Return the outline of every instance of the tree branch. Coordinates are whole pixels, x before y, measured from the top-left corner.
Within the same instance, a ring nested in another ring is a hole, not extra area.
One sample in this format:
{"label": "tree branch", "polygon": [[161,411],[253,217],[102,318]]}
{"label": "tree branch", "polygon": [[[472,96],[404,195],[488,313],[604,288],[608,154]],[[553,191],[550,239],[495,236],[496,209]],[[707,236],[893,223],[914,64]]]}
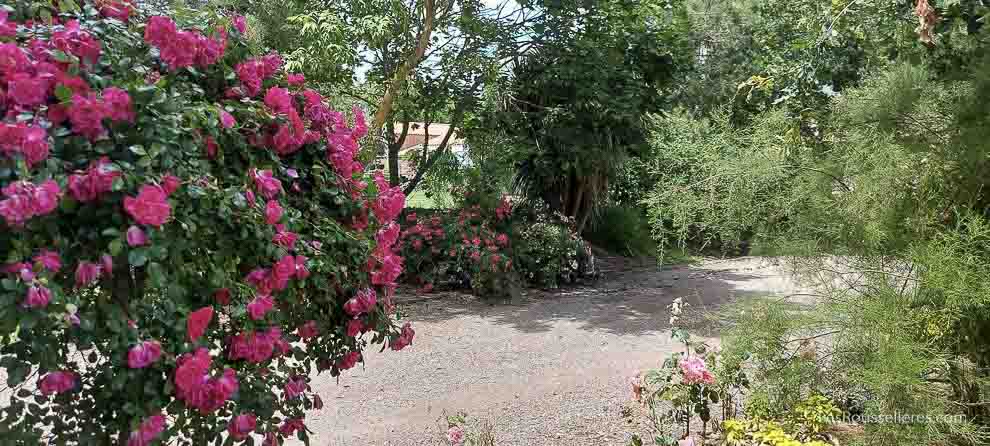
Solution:
{"label": "tree branch", "polygon": [[406,59],[396,72],[387,89],[378,107],[371,125],[371,131],[377,133],[381,128],[392,109],[395,98],[409,74],[423,59],[430,40],[436,14],[435,0],[426,0],[424,11],[424,26],[419,36],[417,47]]}

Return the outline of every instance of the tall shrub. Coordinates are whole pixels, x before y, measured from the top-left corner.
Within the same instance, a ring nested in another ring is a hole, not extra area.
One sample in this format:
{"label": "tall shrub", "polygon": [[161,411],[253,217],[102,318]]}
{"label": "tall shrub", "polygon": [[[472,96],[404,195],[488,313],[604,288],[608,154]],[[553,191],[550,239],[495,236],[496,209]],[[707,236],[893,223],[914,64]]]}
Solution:
{"label": "tall shrub", "polygon": [[0,9],[0,187],[0,246],[5,260],[0,285],[0,363],[13,390],[10,403],[0,411],[0,436],[5,444],[199,444],[263,440],[271,445],[293,435],[307,441],[304,413],[323,404],[307,383],[313,369],[336,376],[362,361],[361,350],[372,343],[400,350],[413,340],[410,325],[397,328],[390,316],[390,297],[403,260],[393,253],[404,196],[377,175],[371,183],[354,157],[367,130],[360,110],[354,110],[352,125],[343,113],[332,110],[301,76],[283,72],[279,55],[250,55],[243,18],[188,11],[171,17],[116,1],[75,3],[70,0],[51,5],[21,1]]}

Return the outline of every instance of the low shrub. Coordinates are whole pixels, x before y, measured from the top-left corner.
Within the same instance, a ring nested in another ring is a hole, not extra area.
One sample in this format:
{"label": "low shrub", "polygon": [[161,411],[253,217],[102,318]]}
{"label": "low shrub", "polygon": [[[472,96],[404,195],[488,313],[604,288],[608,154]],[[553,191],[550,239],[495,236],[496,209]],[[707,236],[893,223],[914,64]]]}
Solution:
{"label": "low shrub", "polygon": [[403,228],[400,243],[405,264],[404,281],[418,286],[421,292],[428,292],[438,287],[470,289],[479,295],[515,297],[523,285],[545,288],[555,288],[596,274],[595,260],[590,248],[568,225],[555,221],[541,213],[528,210],[515,209],[507,197],[493,200],[469,200],[458,210],[408,213],[403,220]]}

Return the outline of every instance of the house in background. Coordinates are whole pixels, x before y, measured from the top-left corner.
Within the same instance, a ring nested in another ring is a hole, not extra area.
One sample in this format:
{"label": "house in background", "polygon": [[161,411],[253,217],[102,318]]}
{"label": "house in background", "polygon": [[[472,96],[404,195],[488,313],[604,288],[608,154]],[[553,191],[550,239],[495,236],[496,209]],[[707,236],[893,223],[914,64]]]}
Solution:
{"label": "house in background", "polygon": [[[426,153],[431,154],[440,148],[444,138],[450,128],[450,124],[436,123],[431,124],[427,127],[423,122],[409,122],[407,133],[399,152],[399,171],[400,177],[412,178],[415,174],[415,165],[412,161],[414,156],[423,154],[425,142]],[[465,141],[456,129],[447,144],[448,149],[464,164],[470,164]],[[397,123],[394,127],[395,137],[399,138],[402,133],[402,125]],[[387,159],[383,157],[378,160],[387,171],[388,164]]]}

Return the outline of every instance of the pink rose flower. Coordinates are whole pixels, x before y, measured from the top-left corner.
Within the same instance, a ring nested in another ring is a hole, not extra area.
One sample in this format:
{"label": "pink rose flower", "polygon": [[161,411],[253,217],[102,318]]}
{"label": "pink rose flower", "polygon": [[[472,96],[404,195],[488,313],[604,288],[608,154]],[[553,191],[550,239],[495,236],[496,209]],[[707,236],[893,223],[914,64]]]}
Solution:
{"label": "pink rose flower", "polygon": [[268,312],[272,310],[274,303],[273,299],[267,295],[257,295],[247,306],[247,311],[252,320],[262,320]]}
{"label": "pink rose flower", "polygon": [[256,417],[254,414],[246,413],[233,418],[228,427],[228,433],[236,440],[244,440],[256,429]]}
{"label": "pink rose flower", "polygon": [[293,435],[297,431],[306,429],[304,422],[301,418],[292,418],[284,421],[282,425],[279,428],[279,433],[287,437]]}
{"label": "pink rose flower", "polygon": [[74,174],[69,177],[68,188],[73,198],[80,202],[89,202],[100,198],[100,196],[112,190],[113,182],[123,174],[120,171],[113,169],[108,158],[104,156],[92,163],[86,171],[81,174]]}
{"label": "pink rose flower", "polygon": [[707,384],[714,384],[714,377],[707,368],[704,360],[695,356],[680,359],[679,365],[684,376],[685,383],[690,384],[696,384],[700,383]]}
{"label": "pink rose flower", "polygon": [[235,15],[232,20],[232,23],[235,29],[241,34],[245,34],[247,31],[247,26],[245,17],[242,15]]}
{"label": "pink rose flower", "polygon": [[281,182],[275,178],[271,170],[262,170],[260,171],[252,169],[255,185],[261,195],[268,200],[272,200],[283,190]]}
{"label": "pink rose flower", "polygon": [[300,280],[304,280],[311,274],[306,265],[307,257],[298,254],[295,258],[295,277]]}
{"label": "pink rose flower", "polygon": [[112,277],[113,271],[113,259],[110,255],[106,254],[101,256],[100,260],[101,262],[101,274],[107,277]]}
{"label": "pink rose flower", "polygon": [[303,339],[307,339],[315,337],[319,335],[319,329],[315,320],[310,320],[301,326],[297,328],[297,333],[299,337]]}
{"label": "pink rose flower", "polygon": [[304,377],[296,377],[289,380],[284,387],[284,393],[286,399],[293,399],[303,394],[307,390],[308,386]]}
{"label": "pink rose flower", "polygon": [[162,180],[162,188],[167,196],[169,196],[177,190],[181,185],[181,179],[171,174],[166,174]]}
{"label": "pink rose flower", "polygon": [[270,200],[266,205],[266,209],[265,214],[267,223],[273,225],[279,222],[283,214],[283,209],[280,205],[278,201],[274,200]]}
{"label": "pink rose flower", "polygon": [[220,123],[221,127],[225,129],[229,129],[236,125],[236,119],[229,113],[226,110],[220,109]]}
{"label": "pink rose flower", "polygon": [[265,105],[273,112],[277,114],[283,114],[287,115],[294,110],[292,102],[292,97],[287,89],[278,87],[270,87],[266,93],[264,100]]}
{"label": "pink rose flower", "polygon": [[343,356],[336,364],[340,370],[345,370],[353,368],[357,364],[361,358],[361,353],[357,351],[350,351]]}
{"label": "pink rose flower", "polygon": [[347,322],[346,328],[346,333],[348,337],[356,337],[363,331],[365,327],[363,321],[359,319],[352,319]]}
{"label": "pink rose flower", "polygon": [[62,264],[60,255],[56,252],[45,249],[36,254],[33,261],[41,265],[47,270],[51,272],[58,272],[61,268]]}
{"label": "pink rose flower", "polygon": [[137,369],[146,367],[158,360],[162,352],[160,343],[157,341],[143,341],[130,349],[128,353],[128,366],[133,369]]}
{"label": "pink rose flower", "polygon": [[63,393],[75,387],[77,378],[75,372],[57,371],[55,372],[51,372],[44,376],[39,382],[39,389],[43,395],[48,395],[60,393]]}
{"label": "pink rose flower", "polygon": [[129,246],[133,247],[142,246],[147,244],[149,240],[145,232],[139,227],[135,225],[131,225],[126,232],[126,240]]}
{"label": "pink rose flower", "polygon": [[391,342],[390,348],[395,351],[401,350],[407,346],[411,344],[415,334],[414,330],[411,328],[411,324],[407,322],[403,326],[399,336]]}
{"label": "pink rose flower", "polygon": [[4,217],[8,225],[18,227],[23,226],[26,221],[34,217],[49,214],[56,209],[62,192],[57,183],[52,180],[47,180],[39,185],[22,181],[10,183],[2,189],[2,193],[7,198],[0,201],[0,216]]}
{"label": "pink rose flower", "polygon": [[110,87],[102,91],[102,96],[106,107],[107,115],[111,120],[117,122],[122,121],[134,123],[135,118],[135,112],[133,111],[131,99],[127,92],[117,87]]}
{"label": "pink rose flower", "polygon": [[113,0],[104,3],[100,10],[101,15],[108,18],[112,18],[128,24],[130,14],[132,11],[132,5],[127,1],[119,1]]}
{"label": "pink rose flower", "polygon": [[148,446],[164,431],[166,424],[166,419],[161,413],[147,418],[139,425],[138,429],[130,434],[128,441],[127,446]]}
{"label": "pink rose flower", "polygon": [[51,299],[52,295],[50,290],[43,286],[35,285],[28,288],[28,291],[23,305],[28,308],[42,308],[47,306]]}
{"label": "pink rose flower", "polygon": [[230,304],[230,290],[227,288],[223,288],[216,291],[213,296],[216,301],[221,305],[225,306]]}
{"label": "pink rose flower", "polygon": [[205,137],[205,148],[208,159],[215,159],[219,150],[219,147],[216,141],[213,137]]}
{"label": "pink rose flower", "polygon": [[194,342],[203,335],[213,316],[213,307],[205,307],[190,313],[187,318],[187,337],[190,342]]}
{"label": "pink rose flower", "polygon": [[154,185],[145,185],[140,188],[138,197],[124,197],[124,207],[126,212],[139,223],[152,226],[160,227],[166,222],[171,213],[171,207],[167,200],[167,195],[161,187]]}
{"label": "pink rose flower", "polygon": [[464,431],[461,426],[453,426],[448,429],[447,434],[447,438],[452,446],[459,446],[463,445],[465,440]]}
{"label": "pink rose flower", "polygon": [[89,285],[95,282],[101,276],[101,266],[95,263],[83,261],[78,264],[75,274],[75,282],[78,289]]}
{"label": "pink rose flower", "polygon": [[299,87],[303,86],[305,83],[305,77],[303,74],[291,73],[287,75],[287,82],[290,86]]}

